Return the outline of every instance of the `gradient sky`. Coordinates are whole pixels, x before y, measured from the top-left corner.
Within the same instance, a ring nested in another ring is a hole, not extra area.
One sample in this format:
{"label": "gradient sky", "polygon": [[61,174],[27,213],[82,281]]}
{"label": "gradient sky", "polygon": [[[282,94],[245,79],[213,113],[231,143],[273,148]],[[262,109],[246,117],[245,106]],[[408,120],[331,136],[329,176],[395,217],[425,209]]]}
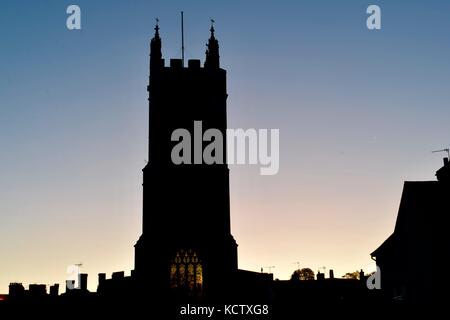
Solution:
{"label": "gradient sky", "polygon": [[[126,1],[46,1],[0,0],[0,293],[6,292],[9,282],[64,284],[67,265],[83,262],[82,272],[89,272],[89,288],[96,289],[98,272],[129,271],[133,268],[134,245],[141,232],[142,172],[147,153],[148,108],[146,87],[148,83],[149,41],[153,34],[154,18],[159,17],[165,59],[181,56],[179,12],[185,11],[186,58],[204,58],[205,44],[209,36],[209,19],[214,18],[221,51],[221,64],[228,72],[228,118],[230,128],[280,128],[280,172],[274,176],[260,176],[258,166],[231,166],[232,232],[239,245],[239,268],[257,271],[262,267],[274,266],[275,277],[287,280],[299,261],[302,267],[334,269],[337,276],[371,265],[370,254],[393,230],[404,180],[432,180],[443,158],[430,151],[449,146],[450,54],[450,3],[446,1],[247,1]],[[79,4],[82,12],[82,31],[66,30],[66,7],[73,3]],[[366,27],[366,7],[377,3],[382,9],[382,30],[370,32]]]}

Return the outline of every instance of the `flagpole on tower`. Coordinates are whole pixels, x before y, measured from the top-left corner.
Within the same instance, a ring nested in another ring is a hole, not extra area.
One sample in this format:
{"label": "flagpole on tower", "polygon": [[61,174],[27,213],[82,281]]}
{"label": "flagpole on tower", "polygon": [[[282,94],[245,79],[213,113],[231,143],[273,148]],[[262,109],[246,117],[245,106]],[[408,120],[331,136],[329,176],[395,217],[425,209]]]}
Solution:
{"label": "flagpole on tower", "polygon": [[182,44],[182,65],[184,68],[184,13],[185,12],[181,11],[181,28]]}

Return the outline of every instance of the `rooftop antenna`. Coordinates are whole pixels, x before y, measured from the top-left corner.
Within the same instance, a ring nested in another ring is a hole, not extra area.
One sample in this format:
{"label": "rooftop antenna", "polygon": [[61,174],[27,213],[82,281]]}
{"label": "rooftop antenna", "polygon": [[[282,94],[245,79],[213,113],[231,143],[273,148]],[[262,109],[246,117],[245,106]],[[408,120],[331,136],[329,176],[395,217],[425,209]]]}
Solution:
{"label": "rooftop antenna", "polygon": [[326,272],[326,268],[327,267],[323,266],[318,268],[319,270],[323,270],[323,274],[327,273]]}
{"label": "rooftop antenna", "polygon": [[184,68],[184,13],[185,12],[181,11],[181,28],[182,44],[182,65]]}
{"label": "rooftop antenna", "polygon": [[444,149],[432,151],[432,153],[447,152],[447,155],[450,160],[450,149],[448,148],[446,148]]}
{"label": "rooftop antenna", "polygon": [[267,266],[269,267],[265,267],[269,269],[269,274],[272,273],[272,269],[276,267],[274,266]]}

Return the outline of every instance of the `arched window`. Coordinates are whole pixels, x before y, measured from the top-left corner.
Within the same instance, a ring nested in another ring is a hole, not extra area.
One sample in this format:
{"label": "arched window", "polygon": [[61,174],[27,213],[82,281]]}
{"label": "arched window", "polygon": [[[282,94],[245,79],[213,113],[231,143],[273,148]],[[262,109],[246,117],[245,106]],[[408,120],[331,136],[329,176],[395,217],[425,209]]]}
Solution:
{"label": "arched window", "polygon": [[173,289],[179,289],[188,291],[188,293],[193,294],[197,294],[201,292],[203,281],[203,270],[201,262],[198,257],[195,251],[189,249],[187,250],[179,250],[172,261],[170,267],[170,284]]}

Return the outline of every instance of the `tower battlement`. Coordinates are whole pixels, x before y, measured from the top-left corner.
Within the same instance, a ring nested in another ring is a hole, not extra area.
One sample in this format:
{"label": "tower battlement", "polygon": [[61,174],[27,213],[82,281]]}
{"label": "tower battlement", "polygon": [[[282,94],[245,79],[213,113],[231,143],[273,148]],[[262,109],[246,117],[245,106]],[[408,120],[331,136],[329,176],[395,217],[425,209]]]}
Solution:
{"label": "tower battlement", "polygon": [[[166,70],[171,68],[176,69],[186,69],[186,66],[183,66],[183,62],[182,59],[170,59],[170,63],[169,66],[165,66],[165,62],[163,58],[162,63],[162,64]],[[201,63],[200,59],[189,59],[188,62],[187,69],[202,69]]]}

